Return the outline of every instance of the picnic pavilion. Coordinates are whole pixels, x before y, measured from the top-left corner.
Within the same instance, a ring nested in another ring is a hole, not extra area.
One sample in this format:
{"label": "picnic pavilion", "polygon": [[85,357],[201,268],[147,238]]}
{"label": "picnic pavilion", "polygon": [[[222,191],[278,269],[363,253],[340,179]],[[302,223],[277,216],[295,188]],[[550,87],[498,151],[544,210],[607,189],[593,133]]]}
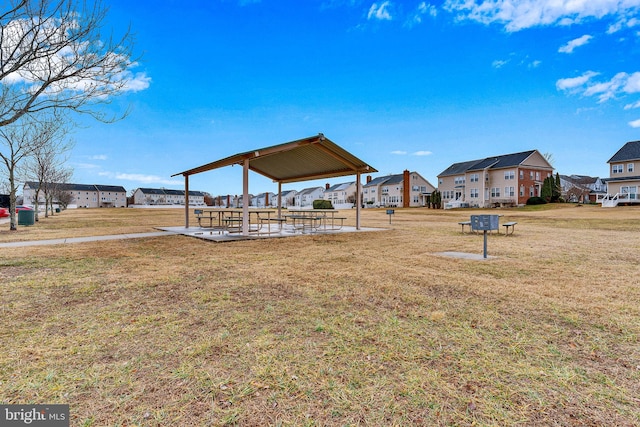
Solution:
{"label": "picnic pavilion", "polygon": [[[237,154],[172,175],[172,177],[182,175],[185,181],[185,194],[189,195],[189,176],[232,165],[241,165],[243,169],[243,190],[242,235],[247,236],[249,232],[249,195],[249,174],[250,170],[271,179],[278,184],[277,209],[278,217],[281,217],[281,204],[282,184],[311,180],[356,175],[356,201],[361,201],[361,174],[379,172],[372,167],[319,133],[315,136]],[[360,230],[360,217],[361,203],[356,202],[356,229]],[[188,198],[185,204],[185,228],[189,229],[189,205]]]}

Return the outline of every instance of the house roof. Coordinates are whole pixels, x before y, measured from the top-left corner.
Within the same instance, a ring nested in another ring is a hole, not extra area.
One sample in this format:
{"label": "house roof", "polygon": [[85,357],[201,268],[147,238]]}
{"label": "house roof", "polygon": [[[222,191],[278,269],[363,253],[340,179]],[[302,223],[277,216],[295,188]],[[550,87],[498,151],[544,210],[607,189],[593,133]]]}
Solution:
{"label": "house roof", "polygon": [[126,192],[125,188],[121,186],[101,185],[95,185],[95,186],[99,191],[116,192],[122,192],[126,193]]}
{"label": "house roof", "polygon": [[444,176],[459,175],[471,171],[482,170],[487,168],[492,169],[499,169],[517,166],[521,165],[524,161],[532,155],[537,150],[531,150],[522,152],[490,157],[478,160],[456,163],[450,166],[437,176]]}
{"label": "house roof", "polygon": [[303,196],[312,194],[317,191],[324,191],[324,188],[322,187],[309,187],[311,188],[306,188],[298,192],[297,195]]}
{"label": "house roof", "polygon": [[640,176],[625,176],[625,177],[605,178],[604,181],[608,183],[611,182],[615,182],[634,181],[638,181],[640,180]]}
{"label": "house roof", "polygon": [[[45,185],[52,186],[56,186],[60,189],[64,191],[89,191],[118,192],[122,192],[127,193],[123,186],[98,185],[90,184],[59,183],[45,183]],[[30,188],[36,189],[40,186],[38,182],[29,181],[24,184]]]}
{"label": "house roof", "polygon": [[640,141],[632,141],[628,142],[619,150],[614,155],[607,163],[610,163],[623,161],[636,160],[640,159]]}
{"label": "house roof", "polygon": [[387,176],[378,177],[373,179],[364,185],[363,187],[367,187],[376,186],[381,184],[387,181],[392,175],[385,175]]}
{"label": "house roof", "polygon": [[573,175],[569,176],[565,175],[560,175],[561,179],[577,185],[587,185],[594,184],[600,179],[597,177],[593,177],[581,175]]}
{"label": "house roof", "polygon": [[149,188],[138,188],[138,190],[144,194],[157,194],[161,195],[165,194],[163,189]]}
{"label": "house roof", "polygon": [[352,182],[351,182],[336,184],[328,188],[326,191],[334,191],[332,192],[338,191],[342,191],[346,190],[351,186],[355,184],[355,181],[354,181]]}
{"label": "house roof", "polygon": [[324,178],[354,175],[358,173],[367,173],[378,172],[374,168],[332,142],[321,133],[316,136],[311,137],[241,153],[172,175],[173,176],[181,175],[188,176],[235,164],[242,165],[247,159],[251,170],[277,182],[286,183]]}

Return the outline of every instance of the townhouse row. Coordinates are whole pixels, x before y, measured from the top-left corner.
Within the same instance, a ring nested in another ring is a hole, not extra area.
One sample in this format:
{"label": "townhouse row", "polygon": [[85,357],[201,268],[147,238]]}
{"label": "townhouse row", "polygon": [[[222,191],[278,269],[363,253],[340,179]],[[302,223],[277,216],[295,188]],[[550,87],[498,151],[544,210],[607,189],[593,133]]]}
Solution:
{"label": "townhouse row", "polygon": [[[529,198],[541,195],[544,179],[553,175],[554,167],[536,150],[520,152],[455,163],[437,175],[437,186],[443,207],[487,207],[521,205],[526,203]],[[610,173],[609,178],[594,178],[586,176],[560,175],[565,200],[579,202],[597,202],[607,206],[615,206],[620,203],[640,203],[638,192],[640,185],[640,141],[630,141],[618,150],[608,161]],[[47,184],[60,194],[64,194],[69,206],[86,207],[123,207],[130,204],[143,205],[184,205],[187,200],[184,190],[137,188],[129,199],[125,189],[120,186],[72,184]],[[418,172],[406,170],[402,173],[377,177],[366,176],[366,183],[362,184],[361,202],[364,207],[412,207],[431,206],[431,197],[436,188]],[[310,207],[316,199],[330,200],[335,207],[350,207],[356,204],[356,181],[285,191],[280,195],[282,207]],[[188,205],[199,206],[241,207],[245,204],[241,196],[226,195],[213,197],[203,191],[189,191]],[[273,193],[263,193],[250,196],[249,207],[274,207],[278,205],[278,196]],[[39,183],[27,182],[23,188],[23,204],[34,205]],[[40,191],[38,203],[44,204],[44,194]]]}

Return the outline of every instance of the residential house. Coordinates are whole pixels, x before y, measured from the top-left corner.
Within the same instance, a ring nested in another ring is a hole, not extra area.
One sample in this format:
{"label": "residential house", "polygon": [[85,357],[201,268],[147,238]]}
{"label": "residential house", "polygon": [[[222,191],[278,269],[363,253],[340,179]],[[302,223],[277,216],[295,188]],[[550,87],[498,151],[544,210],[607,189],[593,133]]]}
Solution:
{"label": "residential house", "polygon": [[[42,188],[54,189],[54,192],[67,194],[68,203],[67,208],[80,207],[87,208],[110,207],[127,207],[126,190],[121,186],[76,184],[70,183],[46,183]],[[27,205],[34,205],[37,203],[44,206],[45,200],[44,191],[38,191],[38,201],[35,200],[37,191],[40,185],[36,182],[26,182],[23,187],[23,202]],[[54,198],[54,203],[58,203],[57,198]]]}
{"label": "residential house", "polygon": [[571,202],[585,203],[594,202],[597,200],[597,196],[606,194],[606,184],[601,178],[579,175],[573,175],[569,176],[565,175],[560,175],[561,195],[566,201]]}
{"label": "residential house", "polygon": [[351,207],[355,204],[356,198],[356,181],[332,185],[326,184],[323,198],[330,201],[334,207]]}
{"label": "residential house", "polygon": [[291,206],[295,206],[296,196],[299,193],[295,190],[287,190],[281,192],[281,207],[286,208],[290,207]]}
{"label": "residential house", "polygon": [[[185,194],[184,190],[176,190],[160,188],[139,188],[134,191],[133,198],[134,205],[184,205],[186,200]],[[204,206],[205,204],[204,200],[206,193],[199,191],[189,191],[189,198],[188,202],[190,206]]]}
{"label": "residential house", "polygon": [[428,206],[430,202],[430,195],[436,188],[418,173],[406,170],[401,174],[389,175],[375,178],[367,177],[367,181],[363,188],[363,202],[366,207],[413,207]]}
{"label": "residential house", "polygon": [[319,199],[323,199],[324,193],[324,187],[311,187],[302,190],[298,192],[295,196],[295,206],[301,208],[311,208],[313,205],[313,201]]}
{"label": "residential house", "polygon": [[607,184],[607,195],[600,199],[603,207],[611,207],[616,206],[620,203],[640,203],[638,195],[638,189],[640,185],[640,141],[632,141],[627,143],[610,158],[608,162],[610,166],[610,177],[605,180]]}
{"label": "residential house", "polygon": [[468,206],[473,207],[487,207],[525,204],[530,197],[540,196],[544,179],[553,175],[553,166],[536,150],[522,152],[490,157],[453,164],[438,175],[438,187],[442,197],[442,204],[446,207]]}
{"label": "residential house", "polygon": [[255,207],[260,208],[277,207],[277,195],[271,192],[259,193],[255,198]]}

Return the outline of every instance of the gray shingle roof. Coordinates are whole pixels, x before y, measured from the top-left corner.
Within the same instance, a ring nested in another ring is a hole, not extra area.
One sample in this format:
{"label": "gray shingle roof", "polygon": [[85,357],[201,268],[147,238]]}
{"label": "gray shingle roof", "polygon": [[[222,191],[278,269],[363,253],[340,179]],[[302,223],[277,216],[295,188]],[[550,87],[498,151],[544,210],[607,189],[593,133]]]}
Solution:
{"label": "gray shingle roof", "polygon": [[354,182],[348,182],[344,183],[336,184],[330,187],[329,189],[325,190],[330,192],[341,191],[345,190],[350,186],[354,184],[355,184],[355,180]]}
{"label": "gray shingle roof", "polygon": [[536,151],[534,150],[529,150],[529,151],[489,157],[479,160],[456,163],[452,165],[437,176],[443,176],[460,175],[470,171],[481,170],[486,168],[493,169],[499,169],[517,166],[521,164]]}
{"label": "gray shingle roof", "polygon": [[387,181],[392,175],[388,175],[386,176],[378,177],[373,179],[369,182],[364,185],[363,187],[367,187],[376,186],[381,184]]}
{"label": "gray shingle roof", "polygon": [[640,159],[640,141],[632,141],[628,142],[619,150],[614,155],[607,163],[610,163],[623,161],[636,160]]}

